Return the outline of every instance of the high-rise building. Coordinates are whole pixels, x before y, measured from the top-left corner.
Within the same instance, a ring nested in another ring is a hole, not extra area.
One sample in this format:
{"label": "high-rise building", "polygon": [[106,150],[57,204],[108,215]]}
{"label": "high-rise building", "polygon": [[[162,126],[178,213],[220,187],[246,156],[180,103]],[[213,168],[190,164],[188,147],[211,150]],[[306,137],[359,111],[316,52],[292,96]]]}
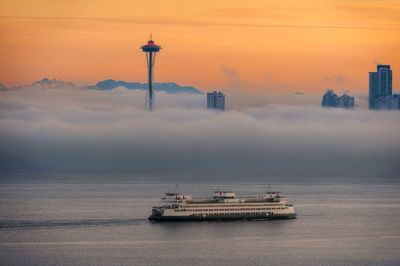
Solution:
{"label": "high-rise building", "polygon": [[354,107],[354,97],[352,97],[346,94],[344,94],[338,98],[337,107],[339,107],[347,109],[353,109]]}
{"label": "high-rise building", "polygon": [[334,90],[327,90],[327,92],[323,95],[322,100],[322,104],[320,104],[324,107],[337,107],[341,108],[350,109],[354,108],[354,97],[352,97],[346,94],[344,94],[340,97],[336,95],[333,91]]}
{"label": "high-rise building", "polygon": [[221,92],[219,92],[215,91],[211,93],[207,93],[207,107],[208,109],[212,109],[224,111],[225,109],[225,95]]}
{"label": "high-rise building", "polygon": [[392,109],[392,70],[390,70],[390,65],[377,65],[377,72],[369,72],[369,109]]}
{"label": "high-rise building", "polygon": [[327,92],[323,95],[322,100],[322,104],[320,104],[324,107],[337,107],[338,97],[333,91],[334,90],[327,90]]}

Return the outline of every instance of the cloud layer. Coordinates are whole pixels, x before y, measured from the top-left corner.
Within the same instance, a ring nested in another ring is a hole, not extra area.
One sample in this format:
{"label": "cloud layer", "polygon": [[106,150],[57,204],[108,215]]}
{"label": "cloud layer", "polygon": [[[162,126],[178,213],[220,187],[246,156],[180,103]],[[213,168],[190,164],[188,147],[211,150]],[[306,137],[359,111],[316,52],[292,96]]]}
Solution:
{"label": "cloud layer", "polygon": [[[205,95],[170,95],[162,93],[157,94],[157,110],[152,113],[144,111],[144,92],[128,90],[121,88],[105,92],[70,89],[43,89],[27,88],[22,90],[1,92],[0,103],[0,154],[2,171],[15,173],[28,171],[59,172],[126,173],[134,175],[234,176],[247,177],[253,176],[266,177],[276,176],[297,177],[380,177],[399,178],[400,163],[400,112],[371,112],[366,110],[350,111],[335,109],[328,109],[293,102],[289,105],[275,104],[268,100],[254,104],[233,105],[229,112],[219,113],[205,110]],[[293,95],[292,97],[307,97],[307,95]],[[246,103],[252,103],[251,96]]]}

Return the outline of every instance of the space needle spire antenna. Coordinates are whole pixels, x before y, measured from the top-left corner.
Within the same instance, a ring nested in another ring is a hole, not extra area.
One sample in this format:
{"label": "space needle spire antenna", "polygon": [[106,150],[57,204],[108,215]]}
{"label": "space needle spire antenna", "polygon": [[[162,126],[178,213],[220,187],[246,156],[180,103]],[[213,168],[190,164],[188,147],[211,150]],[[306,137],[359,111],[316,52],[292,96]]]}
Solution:
{"label": "space needle spire antenna", "polygon": [[141,49],[146,53],[146,57],[148,73],[148,88],[146,96],[146,102],[145,100],[146,108],[150,111],[154,110],[153,109],[154,90],[153,87],[153,77],[155,60],[156,54],[161,48],[161,46],[156,45],[152,39],[152,35],[150,32],[150,39],[147,44],[142,46]]}

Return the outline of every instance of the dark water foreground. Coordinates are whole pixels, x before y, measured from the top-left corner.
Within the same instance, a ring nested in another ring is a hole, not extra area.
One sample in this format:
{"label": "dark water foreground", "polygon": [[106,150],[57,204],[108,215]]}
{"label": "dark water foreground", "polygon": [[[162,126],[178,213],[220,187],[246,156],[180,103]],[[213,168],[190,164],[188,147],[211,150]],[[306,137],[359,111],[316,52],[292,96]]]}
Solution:
{"label": "dark water foreground", "polygon": [[[273,190],[281,190],[295,206],[299,218],[291,220],[216,222],[160,223],[146,221],[152,206],[158,204],[162,192],[175,190],[174,182],[128,177],[77,178],[27,177],[6,177],[0,181],[0,265],[116,265],[282,265],[400,265],[400,183],[346,183],[304,184],[276,183]],[[215,190],[233,190],[242,195],[254,195],[264,192],[266,186],[258,182],[193,182],[183,181],[180,191],[200,196],[209,195]]]}

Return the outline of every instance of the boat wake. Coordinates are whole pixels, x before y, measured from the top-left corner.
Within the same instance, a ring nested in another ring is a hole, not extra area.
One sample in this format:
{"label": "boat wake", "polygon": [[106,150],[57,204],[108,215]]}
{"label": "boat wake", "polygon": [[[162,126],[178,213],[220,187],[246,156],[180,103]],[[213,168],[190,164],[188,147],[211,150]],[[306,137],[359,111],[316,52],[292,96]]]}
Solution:
{"label": "boat wake", "polygon": [[41,228],[64,227],[74,227],[97,226],[110,226],[133,225],[138,225],[147,222],[147,219],[90,219],[86,220],[57,220],[35,221],[0,221],[0,230],[13,229],[22,229]]}

